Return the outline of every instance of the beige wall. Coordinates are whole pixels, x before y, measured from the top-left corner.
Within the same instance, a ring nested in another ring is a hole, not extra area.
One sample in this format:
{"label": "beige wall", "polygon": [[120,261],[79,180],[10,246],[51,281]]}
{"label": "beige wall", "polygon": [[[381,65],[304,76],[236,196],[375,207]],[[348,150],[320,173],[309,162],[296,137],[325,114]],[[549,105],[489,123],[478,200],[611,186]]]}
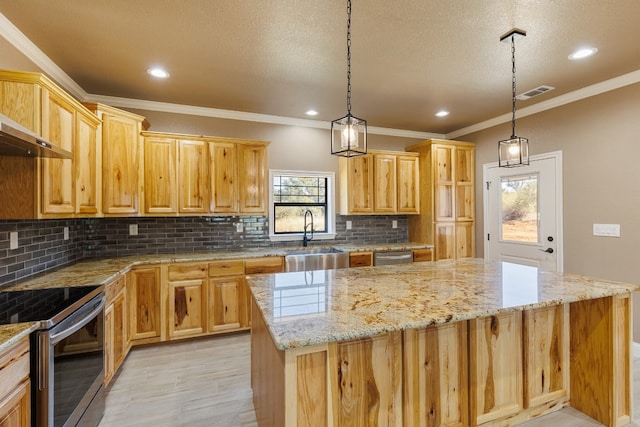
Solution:
{"label": "beige wall", "polygon": [[[517,120],[516,133],[529,139],[531,153],[536,154],[561,150],[563,154],[564,240],[564,271],[640,284],[640,263],[637,258],[640,253],[640,83],[613,91]],[[497,162],[497,142],[511,134],[510,123],[458,138],[477,143],[476,178],[478,183],[482,184],[482,164]],[[477,232],[476,239],[478,256],[483,256],[483,185],[477,185],[476,196]],[[621,225],[621,238],[592,237],[592,223],[615,223]],[[634,341],[640,342],[640,298],[635,294]]]}

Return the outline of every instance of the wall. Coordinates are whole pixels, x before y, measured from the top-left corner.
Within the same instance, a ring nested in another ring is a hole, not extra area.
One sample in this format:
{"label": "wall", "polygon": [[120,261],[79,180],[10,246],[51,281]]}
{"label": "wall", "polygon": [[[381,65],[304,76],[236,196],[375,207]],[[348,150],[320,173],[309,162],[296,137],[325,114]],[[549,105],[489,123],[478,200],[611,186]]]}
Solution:
{"label": "wall", "polygon": [[[640,283],[640,263],[636,260],[640,241],[640,106],[640,84],[635,84],[521,119],[516,121],[516,134],[529,138],[531,154],[562,150],[563,154],[564,238],[564,271],[632,283]],[[510,123],[458,138],[477,142],[476,163],[476,180],[482,184],[482,164],[497,162],[497,142],[511,135]],[[476,212],[477,218],[476,241],[477,255],[483,257],[483,185],[476,185]],[[615,223],[621,225],[621,238],[592,237],[592,223]],[[634,316],[634,341],[640,342],[640,299],[636,292]]]}

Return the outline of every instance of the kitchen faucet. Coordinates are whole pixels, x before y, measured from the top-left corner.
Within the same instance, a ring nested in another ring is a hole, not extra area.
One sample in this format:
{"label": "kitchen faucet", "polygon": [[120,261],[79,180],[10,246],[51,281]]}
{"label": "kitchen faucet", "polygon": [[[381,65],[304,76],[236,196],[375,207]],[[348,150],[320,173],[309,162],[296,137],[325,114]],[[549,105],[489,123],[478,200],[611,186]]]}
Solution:
{"label": "kitchen faucet", "polygon": [[[303,243],[303,247],[307,247],[308,246],[308,242],[312,240],[313,238],[313,213],[308,209],[307,209],[304,214],[304,226]],[[311,237],[307,237],[307,229],[310,225],[311,229]],[[306,221],[308,216],[310,217],[310,224]]]}

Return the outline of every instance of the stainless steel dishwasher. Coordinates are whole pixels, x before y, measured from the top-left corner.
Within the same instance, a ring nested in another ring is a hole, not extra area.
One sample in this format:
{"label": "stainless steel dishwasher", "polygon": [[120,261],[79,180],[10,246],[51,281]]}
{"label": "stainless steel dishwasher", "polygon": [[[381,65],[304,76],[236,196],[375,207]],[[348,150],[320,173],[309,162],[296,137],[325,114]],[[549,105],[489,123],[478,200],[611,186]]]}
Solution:
{"label": "stainless steel dishwasher", "polygon": [[391,251],[389,252],[374,252],[373,266],[377,266],[408,263],[413,263],[413,251]]}

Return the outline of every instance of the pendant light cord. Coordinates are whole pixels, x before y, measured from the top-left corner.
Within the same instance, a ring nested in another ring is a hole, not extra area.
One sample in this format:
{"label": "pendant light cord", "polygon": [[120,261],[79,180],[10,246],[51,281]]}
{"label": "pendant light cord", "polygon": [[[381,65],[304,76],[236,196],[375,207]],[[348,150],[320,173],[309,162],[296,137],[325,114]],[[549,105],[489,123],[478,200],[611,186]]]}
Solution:
{"label": "pendant light cord", "polygon": [[347,0],[347,111],[349,117],[351,114],[351,0]]}
{"label": "pendant light cord", "polygon": [[515,125],[516,103],[516,74],[515,51],[515,35],[512,35],[511,38],[512,64],[512,133],[511,138],[516,138],[515,129]]}

